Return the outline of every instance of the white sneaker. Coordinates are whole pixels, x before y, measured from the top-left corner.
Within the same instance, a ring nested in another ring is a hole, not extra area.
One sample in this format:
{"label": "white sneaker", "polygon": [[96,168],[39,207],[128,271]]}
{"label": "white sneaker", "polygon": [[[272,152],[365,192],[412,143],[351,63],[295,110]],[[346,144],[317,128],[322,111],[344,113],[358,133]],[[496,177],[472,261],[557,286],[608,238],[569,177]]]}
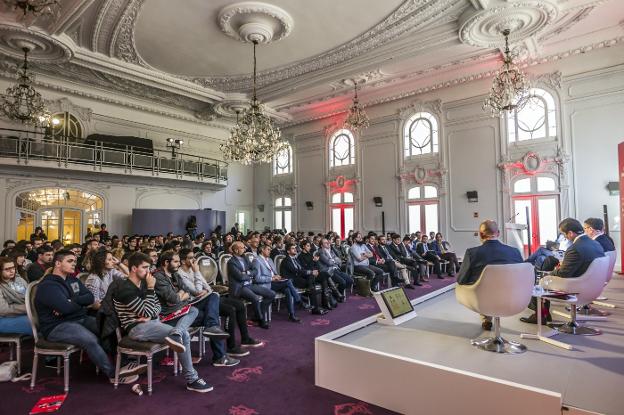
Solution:
{"label": "white sneaker", "polygon": [[147,370],[147,364],[140,364],[136,362],[131,362],[127,364],[120,368],[120,377],[125,377],[130,376],[139,375],[143,373]]}
{"label": "white sneaker", "polygon": [[[139,378],[138,374],[133,376],[131,376],[119,377],[119,384],[129,384],[137,382]],[[111,384],[115,384],[115,380],[114,378],[110,378],[109,380]]]}
{"label": "white sneaker", "polygon": [[174,352],[180,353],[184,353],[186,350],[185,346],[179,340],[178,342],[179,336],[175,335],[172,335],[164,338],[165,342]]}

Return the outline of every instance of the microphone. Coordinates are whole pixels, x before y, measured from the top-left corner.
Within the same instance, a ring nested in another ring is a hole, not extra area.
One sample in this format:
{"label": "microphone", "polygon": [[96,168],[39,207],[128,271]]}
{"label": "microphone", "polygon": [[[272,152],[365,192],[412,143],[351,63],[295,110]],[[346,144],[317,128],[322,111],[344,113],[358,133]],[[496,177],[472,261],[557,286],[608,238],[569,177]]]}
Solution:
{"label": "microphone", "polygon": [[521,212],[517,212],[516,214],[511,216],[508,220],[507,222],[511,222],[512,220],[513,219],[519,215],[520,213]]}

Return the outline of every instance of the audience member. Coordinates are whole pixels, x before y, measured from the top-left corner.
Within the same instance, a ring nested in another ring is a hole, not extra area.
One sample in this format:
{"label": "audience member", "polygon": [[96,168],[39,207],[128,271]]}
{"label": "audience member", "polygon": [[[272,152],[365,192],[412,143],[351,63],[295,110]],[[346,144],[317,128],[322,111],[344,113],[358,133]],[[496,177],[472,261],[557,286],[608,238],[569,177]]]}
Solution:
{"label": "audience member", "polygon": [[603,247],[604,252],[615,251],[615,243],[611,237],[604,233],[604,223],[602,219],[596,218],[589,218],[585,220],[583,228],[585,233],[592,239],[599,243]]}
{"label": "audience member", "polygon": [[13,259],[2,256],[0,260],[0,334],[20,334],[32,336],[32,332],[30,322],[26,314],[25,295],[28,283],[20,276],[18,276],[16,271],[17,267]]}
{"label": "audience member", "polygon": [[90,292],[94,295],[94,301],[91,307],[95,310],[99,309],[102,301],[106,295],[108,288],[113,281],[117,279],[124,279],[128,274],[128,268],[123,264],[109,252],[101,250],[95,253],[92,260],[92,270],[85,281],[85,285]]}
{"label": "audience member", "polygon": [[320,302],[316,294],[317,294],[315,279],[319,274],[318,270],[308,270],[304,268],[297,257],[297,248],[295,244],[290,243],[286,245],[286,251],[288,255],[281,263],[279,273],[283,278],[291,280],[295,287],[307,290],[312,308],[312,314],[319,315],[323,315],[329,311],[320,307]]}
{"label": "audience member", "polygon": [[37,257],[36,261],[29,266],[27,271],[27,275],[29,282],[33,282],[38,280],[44,275],[46,270],[52,265],[52,260],[54,255],[54,251],[52,247],[46,245],[42,245],[37,248]]}

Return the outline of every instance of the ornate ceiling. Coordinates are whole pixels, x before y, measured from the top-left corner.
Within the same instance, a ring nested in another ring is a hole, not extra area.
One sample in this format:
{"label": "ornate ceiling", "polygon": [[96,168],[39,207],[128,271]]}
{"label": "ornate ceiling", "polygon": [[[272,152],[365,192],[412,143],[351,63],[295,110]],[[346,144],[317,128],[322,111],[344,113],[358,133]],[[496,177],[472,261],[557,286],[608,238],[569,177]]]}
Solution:
{"label": "ornate ceiling", "polygon": [[[500,63],[501,28],[512,28],[511,40],[517,52],[529,64],[559,59],[579,50],[612,46],[624,40],[624,2],[620,0],[384,0],[268,0],[264,2],[236,2],[225,0],[187,0],[180,2],[165,0],[60,0],[62,7],[59,20],[42,17],[23,22],[18,20],[19,13],[3,5],[0,11],[0,54],[7,56],[0,63],[0,74],[10,76],[26,41],[34,49],[31,56],[41,84],[67,92],[90,96],[182,118],[224,127],[229,125],[236,109],[246,104],[251,86],[251,39],[258,39],[259,98],[268,105],[270,113],[282,123],[293,124],[343,111],[348,108],[354,80],[362,85],[361,102],[371,105],[489,76]],[[111,94],[129,99],[111,99]]]}

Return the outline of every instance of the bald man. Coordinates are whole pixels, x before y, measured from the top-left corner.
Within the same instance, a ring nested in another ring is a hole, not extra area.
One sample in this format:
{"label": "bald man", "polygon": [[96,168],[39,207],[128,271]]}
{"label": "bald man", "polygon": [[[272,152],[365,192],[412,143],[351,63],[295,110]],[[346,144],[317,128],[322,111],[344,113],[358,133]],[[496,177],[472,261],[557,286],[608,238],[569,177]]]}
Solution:
{"label": "bald man", "polygon": [[[500,234],[498,226],[496,222],[492,220],[486,220],[480,224],[479,233],[482,245],[477,247],[469,248],[464,255],[462,264],[458,273],[457,279],[457,283],[461,285],[472,285],[478,280],[484,268],[488,265],[522,263],[523,259],[518,249],[512,247],[504,244],[498,240]],[[491,317],[487,316],[482,316],[482,327],[486,330],[490,330],[492,326]]]}

